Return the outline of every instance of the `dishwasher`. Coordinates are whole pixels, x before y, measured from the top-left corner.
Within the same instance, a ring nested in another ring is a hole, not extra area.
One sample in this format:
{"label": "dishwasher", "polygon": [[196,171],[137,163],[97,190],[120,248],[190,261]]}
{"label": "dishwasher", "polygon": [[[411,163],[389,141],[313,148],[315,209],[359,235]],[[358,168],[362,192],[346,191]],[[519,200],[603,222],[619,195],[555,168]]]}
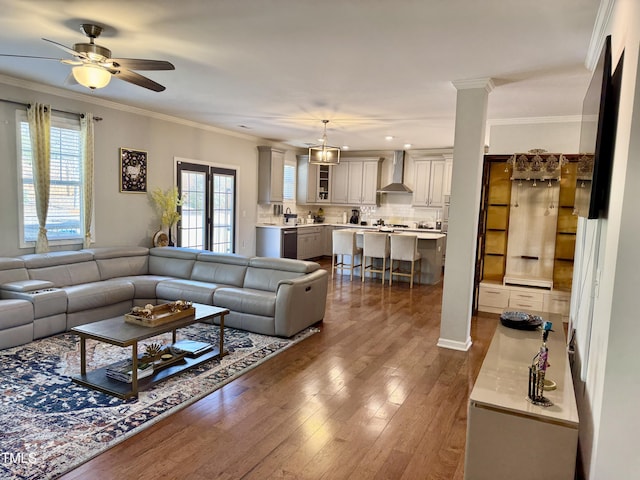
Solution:
{"label": "dishwasher", "polygon": [[297,259],[297,228],[282,228],[281,231],[281,257],[284,258]]}

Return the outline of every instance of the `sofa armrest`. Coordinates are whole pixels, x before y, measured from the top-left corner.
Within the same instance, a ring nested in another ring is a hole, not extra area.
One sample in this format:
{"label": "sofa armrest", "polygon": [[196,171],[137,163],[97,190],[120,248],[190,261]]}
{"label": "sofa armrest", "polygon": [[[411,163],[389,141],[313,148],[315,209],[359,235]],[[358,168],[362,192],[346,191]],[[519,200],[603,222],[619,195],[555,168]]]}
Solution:
{"label": "sofa armrest", "polygon": [[0,286],[0,289],[13,292],[31,292],[39,290],[47,289],[55,287],[54,283],[49,281],[43,280],[24,280],[20,281],[17,281],[5,283]]}
{"label": "sofa armrest", "polygon": [[284,337],[289,337],[324,318],[326,303],[328,283],[328,274],[326,270],[318,269],[312,273],[291,279],[281,280],[278,284],[276,292],[275,327],[275,334]]}

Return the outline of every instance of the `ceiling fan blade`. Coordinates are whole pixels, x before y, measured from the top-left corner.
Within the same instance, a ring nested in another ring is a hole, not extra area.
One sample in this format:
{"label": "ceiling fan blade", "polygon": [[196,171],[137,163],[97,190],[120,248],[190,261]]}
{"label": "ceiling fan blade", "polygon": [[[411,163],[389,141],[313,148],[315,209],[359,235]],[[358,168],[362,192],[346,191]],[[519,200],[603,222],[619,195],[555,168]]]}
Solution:
{"label": "ceiling fan blade", "polygon": [[68,47],[55,41],[44,38],[41,39],[45,41],[51,43],[59,48],[60,48],[71,55],[82,58],[86,58],[83,55]]}
{"label": "ceiling fan blade", "polygon": [[130,83],[158,92],[164,91],[165,87],[157,83],[150,79],[130,70],[122,68],[111,72],[115,77]]}
{"label": "ceiling fan blade", "polygon": [[175,70],[174,65],[167,61],[142,59],[122,58],[113,58],[108,60],[116,67],[123,67],[132,70]]}
{"label": "ceiling fan blade", "polygon": [[1,54],[0,52],[0,56],[5,57],[29,58],[34,59],[43,59],[61,61],[61,59],[59,58],[48,57],[36,56],[23,55],[5,54]]}

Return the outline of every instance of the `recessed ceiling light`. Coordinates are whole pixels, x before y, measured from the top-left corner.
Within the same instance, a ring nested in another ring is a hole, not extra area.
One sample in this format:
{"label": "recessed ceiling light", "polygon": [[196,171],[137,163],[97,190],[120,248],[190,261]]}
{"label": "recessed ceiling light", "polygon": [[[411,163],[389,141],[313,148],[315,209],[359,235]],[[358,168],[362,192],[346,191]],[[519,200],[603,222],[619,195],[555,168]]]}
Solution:
{"label": "recessed ceiling light", "polygon": [[394,137],[390,135],[389,135],[385,137],[385,140],[390,141],[394,139]]}
{"label": "recessed ceiling light", "polygon": [[344,150],[349,150],[350,147],[347,145],[343,145],[341,148]]}
{"label": "recessed ceiling light", "polygon": [[413,145],[409,143],[405,143],[407,144],[404,144],[404,148],[406,149],[410,149],[412,146]]}

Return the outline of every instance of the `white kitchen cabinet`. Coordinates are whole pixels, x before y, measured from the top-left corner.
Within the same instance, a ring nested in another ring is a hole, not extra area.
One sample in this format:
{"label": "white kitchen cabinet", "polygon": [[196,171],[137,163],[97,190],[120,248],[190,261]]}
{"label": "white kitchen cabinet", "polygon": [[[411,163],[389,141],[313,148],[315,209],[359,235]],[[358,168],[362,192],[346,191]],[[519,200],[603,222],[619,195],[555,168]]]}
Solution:
{"label": "white kitchen cabinet", "polygon": [[322,227],[323,245],[323,250],[322,254],[325,256],[331,256],[333,253],[333,241],[332,237],[333,237],[334,225],[325,225]]}
{"label": "white kitchen cabinet", "polygon": [[297,203],[302,204],[313,204],[358,205],[376,205],[378,198],[377,190],[379,185],[380,158],[372,158],[342,159],[340,164],[331,166],[323,165],[308,165],[308,155],[299,155],[298,159],[297,178]]}
{"label": "white kitchen cabinet", "polygon": [[452,172],[453,164],[453,160],[452,155],[445,155],[445,170],[443,184],[443,193],[446,197],[446,195],[451,195]]}
{"label": "white kitchen cabinet", "polygon": [[342,161],[340,164],[332,166],[331,188],[331,203],[336,204],[349,204],[349,176],[350,162]]}
{"label": "white kitchen cabinet", "polygon": [[378,159],[374,161],[369,161],[363,162],[361,204],[364,205],[377,205],[378,201],[378,193],[380,173],[380,163]]}
{"label": "white kitchen cabinet", "polygon": [[361,158],[359,159],[351,159],[343,161],[340,165],[333,167],[333,199],[332,203],[354,205],[377,205],[377,194],[379,183],[380,158]]}
{"label": "white kitchen cabinet", "polygon": [[298,204],[326,204],[330,203],[331,184],[331,167],[327,165],[317,165],[309,164],[307,155],[298,155],[297,172],[296,199]]}
{"label": "white kitchen cabinet", "polygon": [[305,226],[303,227],[298,227],[298,235],[297,239],[298,245],[297,259],[304,260],[318,257],[323,255],[324,251],[324,246],[323,227],[317,227]]}
{"label": "white kitchen cabinet", "polygon": [[415,176],[414,174],[415,183],[412,201],[412,206],[417,207],[429,207],[438,208],[444,206],[446,161],[442,160],[429,160],[415,159]]}
{"label": "white kitchen cabinet", "polygon": [[347,203],[352,204],[359,204],[362,199],[362,183],[363,163],[359,161],[351,161],[345,164],[348,166],[348,178],[347,199]]}
{"label": "white kitchen cabinet", "polygon": [[258,204],[283,203],[284,172],[284,159],[285,151],[272,148],[268,146],[258,146],[259,153],[258,176]]}

